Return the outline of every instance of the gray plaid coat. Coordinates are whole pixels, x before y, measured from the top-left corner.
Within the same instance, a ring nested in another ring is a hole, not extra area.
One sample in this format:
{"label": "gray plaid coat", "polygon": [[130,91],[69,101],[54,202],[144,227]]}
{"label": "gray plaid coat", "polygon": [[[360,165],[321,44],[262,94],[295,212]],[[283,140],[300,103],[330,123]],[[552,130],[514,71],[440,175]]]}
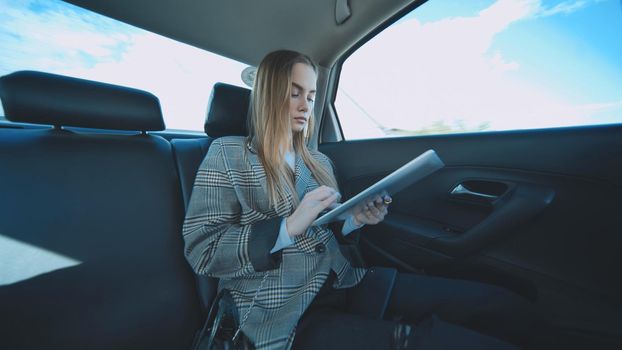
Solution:
{"label": "gray plaid coat", "polygon": [[[254,342],[257,349],[282,349],[291,347],[297,322],[318,292],[332,270],[336,273],[335,288],[346,288],[357,284],[365,274],[365,269],[352,267],[340,250],[338,242],[330,229],[326,226],[312,227],[305,234],[297,236],[293,245],[273,254],[269,254],[278,236],[281,220],[293,213],[292,195],[300,197],[319,186],[301,158],[297,156],[295,160],[295,178],[296,194],[288,193],[287,198],[273,207],[269,206],[263,167],[253,148],[244,137],[222,137],[213,142],[197,173],[194,186],[183,229],[186,257],[196,273],[220,278],[219,289],[225,288],[229,289],[236,303],[241,319],[245,315],[255,295],[256,299],[242,330]],[[321,153],[312,151],[312,155],[328,169],[333,169],[330,160]]]}

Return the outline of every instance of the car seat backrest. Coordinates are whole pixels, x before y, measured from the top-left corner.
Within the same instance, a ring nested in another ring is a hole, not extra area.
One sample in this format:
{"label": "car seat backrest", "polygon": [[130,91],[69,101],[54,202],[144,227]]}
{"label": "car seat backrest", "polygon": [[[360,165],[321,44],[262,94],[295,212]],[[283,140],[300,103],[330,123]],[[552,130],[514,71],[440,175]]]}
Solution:
{"label": "car seat backrest", "polygon": [[[240,87],[222,83],[216,83],[210,97],[204,129],[208,137],[196,139],[171,139],[181,184],[185,208],[189,204],[195,178],[198,169],[207,152],[212,141],[219,137],[236,135],[243,136],[247,135],[247,118],[250,100],[250,90]],[[197,275],[197,285],[204,309],[208,311],[217,289],[217,279]]]}
{"label": "car seat backrest", "polygon": [[[164,129],[158,98],[145,92],[112,85],[36,72],[19,72],[0,78],[0,94],[8,120],[20,122],[50,124],[56,128],[23,130],[13,129],[0,130],[0,278],[0,349],[32,349],[39,348],[72,349],[188,349],[201,320],[200,303],[196,294],[193,274],[184,257],[181,227],[183,223],[184,207],[171,147],[165,139],[143,132]],[[76,126],[93,130],[73,130],[65,126]],[[123,133],[93,129],[122,129]]]}
{"label": "car seat backrest", "polygon": [[196,173],[213,140],[223,136],[244,136],[248,135],[247,126],[247,119],[250,101],[250,90],[245,88],[223,83],[215,83],[210,96],[204,127],[207,137],[192,139],[175,139],[171,140],[180,178],[185,207],[189,202]]}

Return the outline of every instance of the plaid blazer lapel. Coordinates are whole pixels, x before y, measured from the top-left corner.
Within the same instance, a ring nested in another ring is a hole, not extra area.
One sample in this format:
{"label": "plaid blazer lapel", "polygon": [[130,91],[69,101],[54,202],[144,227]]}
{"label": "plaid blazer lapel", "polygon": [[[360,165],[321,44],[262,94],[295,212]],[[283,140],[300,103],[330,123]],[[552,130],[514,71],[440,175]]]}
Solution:
{"label": "plaid blazer lapel", "polygon": [[[319,186],[310,169],[306,165],[300,156],[296,155],[295,168],[295,185],[297,194],[301,200],[305,194]],[[307,230],[306,234],[301,235],[296,238],[296,243],[299,249],[307,253],[314,253],[316,245],[320,242],[326,244],[332,235],[330,230],[323,227],[316,226],[312,226]]]}
{"label": "plaid blazer lapel", "polygon": [[301,157],[296,153],[295,163],[295,167],[294,171],[295,175],[295,188],[299,199],[302,200],[305,194],[318,186],[318,185],[310,170],[306,165]]}
{"label": "plaid blazer lapel", "polygon": [[[294,169],[295,183],[295,189],[299,199],[301,200],[306,193],[318,186],[310,171],[305,164],[303,159],[296,153]],[[259,159],[256,154],[257,153],[255,147],[252,142],[247,141],[246,146],[250,152],[254,154],[254,156],[249,158],[253,166],[259,167],[263,169],[263,167]],[[290,206],[293,205],[292,199],[288,197]],[[288,190],[288,195],[290,194]]]}

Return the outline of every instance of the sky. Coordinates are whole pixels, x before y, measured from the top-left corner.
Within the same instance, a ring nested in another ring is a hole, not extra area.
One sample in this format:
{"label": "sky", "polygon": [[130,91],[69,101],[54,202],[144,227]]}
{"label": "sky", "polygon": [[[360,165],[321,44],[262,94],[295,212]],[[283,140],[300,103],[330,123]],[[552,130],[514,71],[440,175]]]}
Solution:
{"label": "sky", "polygon": [[[498,130],[622,122],[622,13],[620,0],[430,0],[367,43],[346,61],[342,72],[336,108],[347,138],[382,136],[384,129],[420,130],[441,122],[452,128]],[[56,0],[0,0],[0,76],[21,69],[33,69],[103,81],[147,90],[160,98],[167,128],[201,130],[212,84],[219,81],[243,86],[239,73],[247,66],[89,12]]]}

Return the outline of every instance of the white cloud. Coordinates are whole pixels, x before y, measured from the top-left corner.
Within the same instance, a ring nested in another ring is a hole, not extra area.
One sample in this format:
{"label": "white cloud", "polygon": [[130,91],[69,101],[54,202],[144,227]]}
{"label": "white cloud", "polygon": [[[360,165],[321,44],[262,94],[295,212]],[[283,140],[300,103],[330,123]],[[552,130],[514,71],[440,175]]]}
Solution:
{"label": "white cloud", "polygon": [[33,69],[51,71],[77,66],[89,66],[95,61],[110,61],[118,59],[120,53],[129,40],[133,30],[119,26],[113,20],[100,16],[88,14],[86,12],[78,13],[71,5],[53,6],[55,2],[51,2],[51,8],[36,12],[30,9],[31,3],[23,3],[19,6],[4,4],[6,10],[3,17],[3,23],[0,30],[0,49],[4,55],[1,68],[4,74],[19,69]]}
{"label": "white cloud", "polygon": [[601,2],[604,0],[578,0],[574,1],[565,1],[554,6],[548,8],[540,7],[536,15],[539,17],[543,17],[552,16],[559,14],[563,14],[567,15],[582,9],[592,4]]}
{"label": "white cloud", "polygon": [[526,18],[536,13],[541,6],[540,0],[499,0],[479,13],[478,22],[479,26],[488,28],[490,33],[498,33],[506,29],[511,24],[516,21]]}
{"label": "white cloud", "polygon": [[491,69],[495,72],[502,72],[518,70],[520,67],[520,63],[513,61],[509,62],[504,59],[501,53],[498,50],[490,59]]}

